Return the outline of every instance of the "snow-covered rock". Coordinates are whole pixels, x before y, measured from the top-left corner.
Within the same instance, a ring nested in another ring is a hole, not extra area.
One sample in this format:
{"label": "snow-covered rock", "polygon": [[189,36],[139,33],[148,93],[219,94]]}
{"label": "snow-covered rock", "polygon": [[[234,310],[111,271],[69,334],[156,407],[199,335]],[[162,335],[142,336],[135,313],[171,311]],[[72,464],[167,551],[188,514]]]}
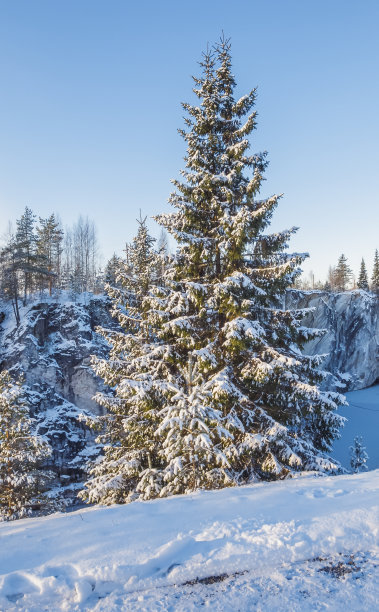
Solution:
{"label": "snow-covered rock", "polygon": [[53,449],[50,468],[57,474],[57,484],[68,490],[69,497],[73,483],[81,479],[86,460],[98,451],[93,441],[94,436],[85,425],[81,415],[99,414],[101,409],[92,397],[101,387],[101,382],[94,374],[90,365],[91,354],[104,355],[107,350],[106,342],[94,331],[98,325],[114,325],[108,310],[107,302],[103,296],[83,295],[78,302],[71,301],[69,295],[63,294],[55,298],[37,298],[21,309],[21,323],[17,329],[9,304],[1,304],[0,310],[4,314],[0,329],[0,368],[7,369],[16,377],[23,376],[27,398],[37,423],[36,431],[47,438]]}
{"label": "snow-covered rock", "polygon": [[333,375],[326,380],[326,386],[330,388],[354,390],[366,388],[379,380],[379,297],[361,290],[340,293],[332,293],[321,291],[289,291],[286,296],[286,308],[312,308],[303,321],[306,326],[328,330],[325,335],[310,342],[304,347],[306,353],[311,355],[318,354],[328,354],[322,366]]}

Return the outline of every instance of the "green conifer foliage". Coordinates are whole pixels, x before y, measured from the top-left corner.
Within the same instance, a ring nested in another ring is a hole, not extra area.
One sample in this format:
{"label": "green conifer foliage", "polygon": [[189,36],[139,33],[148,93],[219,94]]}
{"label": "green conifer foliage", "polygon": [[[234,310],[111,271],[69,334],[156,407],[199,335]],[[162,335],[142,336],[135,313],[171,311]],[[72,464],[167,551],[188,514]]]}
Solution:
{"label": "green conifer foliage", "polygon": [[63,231],[60,226],[59,222],[56,218],[54,214],[45,219],[40,218],[40,224],[37,228],[36,247],[36,253],[40,260],[41,271],[40,272],[40,288],[48,287],[50,296],[54,286],[59,286],[60,275],[61,271],[61,262],[63,235]]}
{"label": "green conifer foliage", "polygon": [[33,508],[45,505],[47,500],[42,495],[50,475],[47,471],[41,470],[41,463],[50,455],[50,448],[42,439],[31,433],[31,421],[27,407],[23,404],[20,384],[13,383],[7,371],[2,371],[0,375],[0,519],[13,519],[22,517],[30,513]]}
{"label": "green conifer foliage", "polygon": [[104,275],[104,279],[106,283],[114,287],[117,285],[116,276],[120,267],[120,258],[114,253],[108,262],[105,268]]}
{"label": "green conifer foliage", "polygon": [[[116,286],[105,285],[113,304],[113,313],[123,331],[102,329],[98,330],[111,346],[109,360],[94,359],[94,370],[115,393],[98,393],[96,399],[107,412],[92,424],[100,430],[98,440],[104,447],[104,456],[91,467],[86,489],[80,496],[90,502],[119,503],[139,498],[150,498],[158,495],[160,491],[158,472],[156,468],[159,452],[159,441],[155,434],[159,421],[157,413],[160,406],[149,371],[152,363],[157,359],[157,347],[146,315],[148,295],[155,283],[156,255],[153,248],[154,240],[148,233],[145,219],[140,218],[137,236],[126,249],[126,260],[119,259],[115,274]],[[161,372],[165,372],[167,368],[162,361]]]}
{"label": "green conifer foliage", "polygon": [[367,462],[369,458],[367,453],[366,448],[363,444],[363,440],[362,436],[355,436],[353,445],[349,447],[350,451],[350,464],[353,472],[358,473],[364,470],[368,470]]}
{"label": "green conifer foliage", "polygon": [[368,280],[367,271],[364,259],[362,258],[359,276],[357,284],[357,288],[368,291],[369,289],[369,285]]}
{"label": "green conifer foliage", "polygon": [[373,271],[371,279],[371,290],[376,293],[379,293],[379,253],[377,249],[376,248],[374,259]]}
{"label": "green conifer foliage", "polygon": [[[303,310],[289,311],[284,308],[284,294],[300,273],[300,265],[306,255],[286,253],[287,243],[296,228],[278,233],[266,232],[280,196],[261,198],[259,192],[267,163],[265,154],[249,154],[249,136],[256,126],[255,90],[237,100],[234,96],[235,81],[231,71],[230,43],[224,39],[211,51],[203,55],[201,78],[195,78],[194,92],[198,99],[198,105],[185,104],[187,130],[179,131],[187,143],[186,168],[182,171],[183,181],[174,181],[176,190],[169,199],[175,211],[156,218],[178,243],[178,249],[161,285],[138,283],[145,290],[134,311],[127,306],[118,317],[126,333],[108,335],[112,345],[110,360],[97,363],[97,373],[116,391],[114,400],[98,398],[119,420],[119,429],[114,438],[117,455],[108,457],[96,467],[95,479],[113,466],[112,480],[90,482],[88,500],[127,501],[187,492],[199,488],[216,488],[263,479],[281,478],[297,470],[333,471],[339,467],[328,455],[342,421],[335,411],[344,398],[336,393],[320,391],[318,385],[323,376],[317,368],[322,359],[301,354],[303,343],[323,333],[302,326]],[[121,302],[115,293],[109,293],[114,300]]]}
{"label": "green conifer foliage", "polygon": [[26,207],[24,213],[16,223],[17,228],[16,233],[16,254],[18,269],[22,272],[23,282],[23,291],[24,295],[23,300],[25,306],[27,296],[33,289],[33,274],[36,268],[37,259],[36,254],[35,216],[30,208]]}
{"label": "green conifer foliage", "polygon": [[298,276],[304,255],[285,253],[288,240],[295,229],[273,234],[265,233],[280,196],[259,199],[259,193],[266,165],[265,154],[248,155],[249,142],[247,138],[255,128],[256,114],[252,109],[255,102],[255,90],[236,101],[233,95],[235,83],[231,70],[230,44],[223,39],[213,53],[204,55],[202,79],[195,79],[195,92],[200,105],[183,105],[189,116],[186,122],[188,130],[180,132],[187,143],[186,169],[182,171],[183,181],[173,181],[177,190],[170,199],[177,212],[157,218],[179,244],[177,259],[171,274],[171,284],[158,337],[176,350],[174,366],[185,363],[190,352],[202,377],[197,384],[213,410],[221,412],[220,424],[229,435],[221,435],[221,447],[228,464],[221,464],[224,476],[218,475],[214,483],[243,482],[257,478],[276,478],[298,469],[333,469],[336,465],[324,455],[338,431],[340,419],[335,413],[336,405],[343,400],[336,394],[321,392],[317,385],[323,377],[316,369],[321,360],[303,356],[300,351],[303,342],[319,334],[318,330],[307,330],[301,324],[302,312],[289,312],[282,308],[284,292]]}

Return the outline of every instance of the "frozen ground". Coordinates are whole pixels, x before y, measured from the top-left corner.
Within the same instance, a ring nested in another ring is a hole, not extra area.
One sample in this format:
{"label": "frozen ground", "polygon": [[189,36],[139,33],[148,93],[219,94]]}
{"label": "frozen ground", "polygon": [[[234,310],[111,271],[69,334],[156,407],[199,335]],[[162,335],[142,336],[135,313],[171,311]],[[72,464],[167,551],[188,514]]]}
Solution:
{"label": "frozen ground", "polygon": [[348,418],[342,433],[341,439],[335,442],[333,455],[346,467],[350,470],[349,455],[349,446],[352,446],[355,435],[361,435],[369,457],[367,464],[370,469],[379,469],[379,384],[372,387],[345,394],[350,406],[341,408],[340,413]]}
{"label": "frozen ground", "polygon": [[268,483],[107,508],[95,507],[70,513],[0,524],[0,610],[26,610],[32,612],[68,610],[72,611],[87,610],[198,610],[204,608],[233,612],[249,610],[305,612],[317,610],[344,611],[374,611],[379,609],[379,469],[364,474],[322,478],[310,475],[285,482]]}

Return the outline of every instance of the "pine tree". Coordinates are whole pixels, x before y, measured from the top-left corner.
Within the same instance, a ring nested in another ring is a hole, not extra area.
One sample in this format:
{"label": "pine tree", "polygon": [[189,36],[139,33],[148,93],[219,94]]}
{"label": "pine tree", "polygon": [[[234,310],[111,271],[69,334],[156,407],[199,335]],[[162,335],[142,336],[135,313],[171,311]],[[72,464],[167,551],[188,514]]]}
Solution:
{"label": "pine tree", "polygon": [[53,213],[46,219],[40,218],[40,224],[37,228],[36,245],[36,252],[40,260],[43,265],[43,269],[40,274],[41,280],[41,289],[45,288],[46,282],[48,287],[50,296],[54,286],[59,285],[60,279],[61,263],[63,232],[57,219]]}
{"label": "pine tree", "polygon": [[109,491],[92,499],[117,501],[187,492],[196,488],[215,488],[262,479],[281,478],[296,470],[333,471],[338,465],[328,457],[332,441],[337,435],[342,420],[334,411],[343,400],[338,394],[320,391],[317,385],[323,377],[317,368],[322,358],[301,355],[302,343],[321,334],[300,324],[305,312],[283,310],[284,293],[300,273],[301,255],[290,255],[285,252],[288,240],[295,229],[273,234],[265,232],[278,201],[278,195],[261,200],[258,196],[266,165],[265,154],[247,155],[249,135],[255,127],[257,113],[251,112],[255,99],[255,90],[236,101],[233,95],[235,84],[231,71],[230,44],[223,39],[215,51],[204,54],[202,78],[195,78],[195,93],[200,101],[198,107],[185,103],[187,131],[180,131],[187,143],[186,169],[182,172],[184,182],[174,181],[177,190],[169,199],[177,212],[159,216],[158,220],[178,243],[178,252],[167,272],[163,286],[147,286],[132,328],[128,312],[119,318],[128,334],[113,335],[110,361],[102,363],[96,372],[117,391],[113,403],[102,402],[119,416],[119,431],[116,436],[118,454],[107,464],[124,468],[122,479],[115,476]]}
{"label": "pine tree", "polygon": [[347,259],[343,253],[339,258],[334,274],[334,280],[337,291],[345,291],[352,277],[352,272],[351,268],[347,265]]}
{"label": "pine tree", "polygon": [[364,259],[362,258],[359,276],[357,286],[360,289],[368,291],[369,289],[367,271]]}
{"label": "pine tree", "polygon": [[6,246],[0,251],[1,279],[1,294],[3,297],[11,302],[16,322],[16,326],[18,327],[20,323],[19,296],[19,280],[18,275],[19,263],[17,253],[17,245],[14,236],[11,234],[8,238]]}
{"label": "pine tree", "polygon": [[364,445],[363,447],[363,441],[362,436],[355,436],[353,446],[349,446],[351,453],[350,464],[352,469],[354,473],[358,473],[363,470],[367,470],[368,468],[366,464],[369,458]]}
{"label": "pine tree", "polygon": [[371,290],[376,293],[379,293],[379,253],[377,249],[376,248],[374,259],[373,271],[371,281]]}
{"label": "pine tree", "polygon": [[32,508],[46,504],[43,494],[46,484],[50,476],[48,472],[41,470],[41,464],[50,454],[49,446],[40,438],[31,433],[31,421],[28,410],[22,399],[22,391],[20,385],[12,382],[8,372],[4,371],[0,373],[0,518],[7,519],[15,519],[29,514]]}
{"label": "pine tree", "polygon": [[23,303],[26,304],[27,295],[33,290],[33,275],[36,271],[37,265],[36,250],[35,215],[30,208],[25,207],[25,211],[19,220],[16,221],[16,231],[15,240],[17,247],[17,253],[18,269],[21,271],[23,279]]}

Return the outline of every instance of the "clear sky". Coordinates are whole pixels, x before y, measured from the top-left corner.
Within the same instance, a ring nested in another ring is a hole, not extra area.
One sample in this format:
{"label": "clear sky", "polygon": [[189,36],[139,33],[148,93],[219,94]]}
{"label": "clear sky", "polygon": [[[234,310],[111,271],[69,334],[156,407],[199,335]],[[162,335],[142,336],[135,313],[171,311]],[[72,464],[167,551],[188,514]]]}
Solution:
{"label": "clear sky", "polygon": [[[5,230],[8,220],[20,216],[26,204],[42,217],[57,211],[65,224],[72,224],[80,213],[95,220],[105,260],[134,236],[139,208],[148,217],[169,209],[170,180],[183,166],[184,143],[176,131],[183,126],[181,101],[191,100],[191,75],[199,72],[197,64],[206,45],[218,39],[222,30],[231,38],[238,97],[258,85],[259,126],[252,139],[252,150],[268,150],[270,163],[263,194],[284,193],[272,226],[276,230],[295,225],[301,228],[291,244],[292,250],[310,252],[311,257],[304,268],[322,278],[343,251],[356,272],[363,255],[371,272],[374,250],[379,247],[379,78],[379,0],[191,0],[130,1],[126,0],[0,0],[0,234]],[[160,231],[151,220],[150,229],[157,237]]]}

